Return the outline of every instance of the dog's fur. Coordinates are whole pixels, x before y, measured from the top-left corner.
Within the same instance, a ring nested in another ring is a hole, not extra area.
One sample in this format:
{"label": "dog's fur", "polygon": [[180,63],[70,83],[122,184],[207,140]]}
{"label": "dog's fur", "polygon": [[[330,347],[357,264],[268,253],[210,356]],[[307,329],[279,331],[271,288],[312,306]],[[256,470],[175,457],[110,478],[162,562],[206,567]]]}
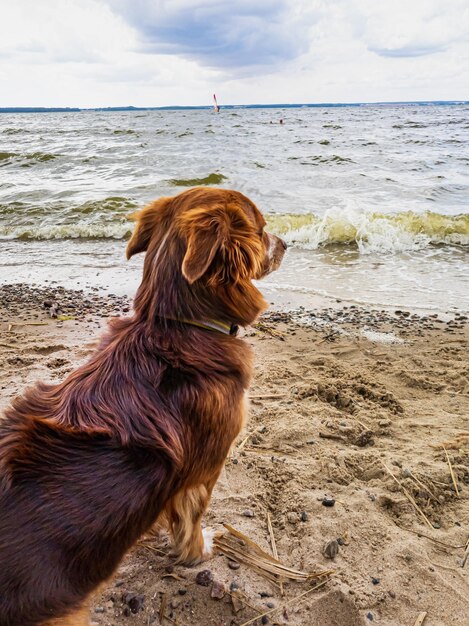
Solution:
{"label": "dog's fur", "polygon": [[39,384],[14,401],[0,421],[0,626],[84,626],[87,622],[86,600],[101,583],[110,577],[129,548],[158,521],[168,523],[178,558],[185,563],[195,563],[210,555],[209,540],[205,544],[200,522],[232,442],[242,427],[245,414],[245,394],[250,382],[252,357],[249,346],[239,338],[192,325],[183,320],[211,320],[244,326],[252,323],[267,305],[251,281],[279,267],[285,247],[280,239],[264,232],[264,219],[253,203],[236,191],[204,188],[157,200],[136,215],[137,225],[127,248],[127,256],[146,251],[142,282],[135,297],[133,317],[113,319],[94,356],[57,385]]}

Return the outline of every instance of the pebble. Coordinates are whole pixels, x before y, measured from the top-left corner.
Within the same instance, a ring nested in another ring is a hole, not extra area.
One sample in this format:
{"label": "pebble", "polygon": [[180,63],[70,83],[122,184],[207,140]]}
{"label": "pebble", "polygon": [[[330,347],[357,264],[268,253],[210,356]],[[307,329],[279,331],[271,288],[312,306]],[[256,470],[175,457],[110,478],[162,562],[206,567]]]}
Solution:
{"label": "pebble", "polygon": [[264,625],[269,623],[269,619],[268,617],[264,615],[261,619],[261,623],[264,624]]}
{"label": "pebble", "polygon": [[224,596],[226,592],[225,585],[220,581],[214,581],[211,591],[211,597],[217,599],[222,599]]}
{"label": "pebble", "polygon": [[339,552],[339,545],[336,539],[326,542],[326,543],[323,548],[323,554],[326,558],[333,559],[336,557]]}
{"label": "pebble", "polygon": [[247,510],[243,511],[242,515],[249,518],[253,518],[255,515],[254,511],[251,509],[245,509]]}
{"label": "pebble", "polygon": [[373,585],[378,585],[380,583],[380,579],[375,577],[373,577],[372,576],[371,581]]}
{"label": "pebble", "polygon": [[94,295],[92,300],[85,298],[83,290],[73,290],[58,286],[48,286],[40,287],[20,283],[0,286],[0,301],[8,303],[9,313],[19,315],[26,311],[42,309],[52,317],[64,313],[78,319],[83,319],[90,315],[104,315],[105,317],[118,314],[126,309],[130,311],[129,298],[112,294],[101,296]]}
{"label": "pebble", "polygon": [[94,610],[95,613],[105,613],[106,611],[106,609],[105,608],[101,606],[96,606]]}
{"label": "pebble", "polygon": [[179,595],[183,596],[184,595],[187,593],[187,589],[185,588],[180,588],[178,591]]}
{"label": "pebble", "polygon": [[334,498],[324,497],[322,500],[322,502],[323,506],[328,507],[333,507],[335,504],[335,500]]}
{"label": "pebble", "polygon": [[291,512],[287,513],[287,520],[290,524],[294,525],[298,523],[298,514],[294,512]]}
{"label": "pebble", "polygon": [[304,522],[308,521],[309,517],[307,512],[302,510],[300,518],[302,522]]}
{"label": "pebble", "polygon": [[196,578],[196,583],[202,586],[208,586],[213,582],[214,576],[212,571],[207,569],[206,569],[197,573]]}
{"label": "pebble", "polygon": [[122,595],[122,599],[123,603],[127,605],[131,612],[135,614],[142,610],[144,605],[145,596],[142,594],[137,594],[133,592],[125,591]]}
{"label": "pebble", "polygon": [[368,612],[366,616],[368,620],[373,621],[374,619],[374,617],[372,613],[370,612]]}
{"label": "pebble", "polygon": [[240,568],[240,564],[234,561],[230,561],[229,559],[228,563],[228,567],[232,570],[237,570]]}
{"label": "pebble", "polygon": [[274,603],[270,601],[266,603],[267,608],[273,609],[274,607],[275,609],[275,603]]}
{"label": "pebble", "polygon": [[238,582],[234,581],[232,581],[229,588],[231,592],[234,592],[238,590],[239,589],[239,585]]}

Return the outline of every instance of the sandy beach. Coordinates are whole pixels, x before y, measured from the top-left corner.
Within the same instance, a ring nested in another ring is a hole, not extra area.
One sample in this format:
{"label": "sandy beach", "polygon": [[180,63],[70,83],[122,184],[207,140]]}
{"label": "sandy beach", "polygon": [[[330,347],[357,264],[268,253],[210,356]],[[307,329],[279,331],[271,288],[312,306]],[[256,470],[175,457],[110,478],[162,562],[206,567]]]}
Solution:
{"label": "sandy beach", "polygon": [[[421,613],[426,612],[425,626],[469,625],[467,564],[469,531],[469,435],[468,324],[464,315],[445,319],[408,313],[367,310],[340,306],[319,311],[270,312],[244,334],[257,353],[249,423],[229,456],[204,524],[223,530],[224,522],[242,532],[271,555],[270,517],[279,562],[303,572],[334,571],[330,576],[307,582],[287,582],[282,589],[248,565],[234,563],[221,554],[193,569],[173,565],[165,538],[146,538],[130,553],[101,595],[93,600],[92,623],[107,626],[162,624],[211,626],[255,624],[347,626],[370,623],[413,626]],[[57,286],[47,288],[15,285],[0,288],[0,406],[38,379],[58,381],[89,356],[108,316],[132,314],[128,299],[66,290]]]}

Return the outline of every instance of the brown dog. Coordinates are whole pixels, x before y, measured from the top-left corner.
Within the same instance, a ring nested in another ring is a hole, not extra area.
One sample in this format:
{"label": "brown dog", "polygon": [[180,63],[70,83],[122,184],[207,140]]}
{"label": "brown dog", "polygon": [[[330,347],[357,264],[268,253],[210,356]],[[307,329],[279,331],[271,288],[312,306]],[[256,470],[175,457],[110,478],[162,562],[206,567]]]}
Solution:
{"label": "brown dog", "polygon": [[146,251],[143,278],[134,301],[134,316],[113,320],[95,355],[59,384],[49,385],[41,383],[14,401],[0,425],[0,626],[84,626],[87,621],[87,597],[114,572],[126,552],[158,519],[167,521],[179,560],[191,564],[210,556],[210,537],[202,534],[200,522],[231,445],[244,423],[252,357],[249,346],[236,337],[236,327],[250,325],[267,305],[252,281],[279,267],[286,246],[280,239],[264,232],[265,221],[255,205],[239,192],[204,187],[153,202],[136,216],[137,226],[127,248],[127,256]]}

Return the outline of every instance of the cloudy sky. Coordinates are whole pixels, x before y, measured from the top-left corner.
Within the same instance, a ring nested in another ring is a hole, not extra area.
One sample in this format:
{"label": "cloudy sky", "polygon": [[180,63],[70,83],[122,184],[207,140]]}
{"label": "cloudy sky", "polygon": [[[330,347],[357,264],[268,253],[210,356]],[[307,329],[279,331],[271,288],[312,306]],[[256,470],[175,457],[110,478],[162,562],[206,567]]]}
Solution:
{"label": "cloudy sky", "polygon": [[83,107],[129,105],[142,106],[211,104],[212,93],[216,91],[220,103],[342,102],[446,99],[469,99],[469,2],[465,0],[13,0],[2,0],[0,27],[0,106],[76,106]]}

